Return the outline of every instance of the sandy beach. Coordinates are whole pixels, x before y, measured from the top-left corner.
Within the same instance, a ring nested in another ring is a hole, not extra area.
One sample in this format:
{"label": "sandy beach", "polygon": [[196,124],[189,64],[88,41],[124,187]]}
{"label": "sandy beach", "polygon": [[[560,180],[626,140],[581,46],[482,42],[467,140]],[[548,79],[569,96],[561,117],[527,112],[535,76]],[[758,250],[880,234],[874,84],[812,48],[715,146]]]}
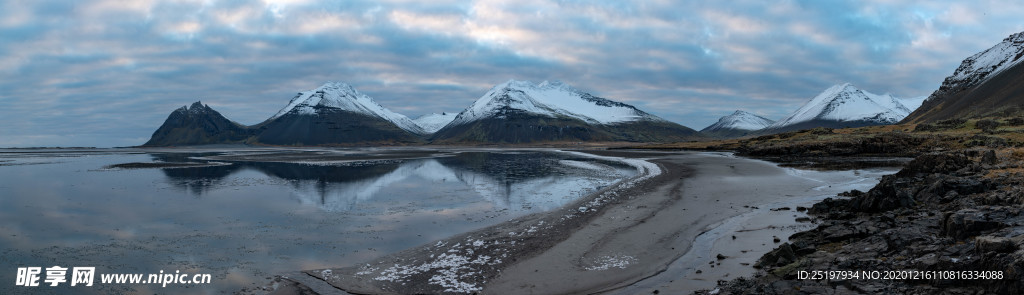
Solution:
{"label": "sandy beach", "polygon": [[[665,153],[618,151],[587,151],[598,157],[619,157],[642,172],[636,177],[602,189],[560,209],[534,214],[397,253],[359,265],[338,268],[311,270],[285,276],[278,293],[293,293],[306,288],[318,293],[336,293],[340,290],[362,294],[449,293],[523,294],[616,293],[626,294],[659,292],[682,293],[714,287],[716,281],[753,274],[755,260],[797,231],[806,229],[811,223],[795,221],[805,215],[795,209],[847,190],[868,188],[877,183],[877,177],[892,170],[818,172],[783,168],[768,162],[737,157],[722,153]],[[337,289],[307,283],[311,278],[325,282]]]}

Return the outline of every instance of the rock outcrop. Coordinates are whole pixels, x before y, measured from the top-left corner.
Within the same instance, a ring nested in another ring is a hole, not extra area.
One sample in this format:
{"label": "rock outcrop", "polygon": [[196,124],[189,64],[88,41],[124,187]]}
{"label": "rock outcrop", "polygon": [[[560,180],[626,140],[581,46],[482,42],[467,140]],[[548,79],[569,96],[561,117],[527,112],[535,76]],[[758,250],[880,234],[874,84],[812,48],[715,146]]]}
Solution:
{"label": "rock outcrop", "polygon": [[[764,268],[756,277],[720,282],[717,294],[814,294],[825,293],[874,294],[878,293],[897,294],[1019,294],[1024,291],[1024,197],[1024,171],[1024,157],[1011,148],[999,151],[977,150],[928,154],[917,157],[898,173],[884,177],[880,183],[868,192],[851,191],[816,204],[808,211],[822,220],[817,228],[790,236],[790,244],[784,244],[761,258],[757,265]],[[887,271],[913,271],[909,273],[890,272],[889,275],[917,275],[907,279],[799,279],[799,271],[834,271]]]}

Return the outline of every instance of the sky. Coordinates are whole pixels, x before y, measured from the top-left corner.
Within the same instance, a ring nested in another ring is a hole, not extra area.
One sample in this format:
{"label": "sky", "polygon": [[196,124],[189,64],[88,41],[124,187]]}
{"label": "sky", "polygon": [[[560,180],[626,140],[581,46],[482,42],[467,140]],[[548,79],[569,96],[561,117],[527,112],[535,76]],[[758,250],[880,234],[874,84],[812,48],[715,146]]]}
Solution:
{"label": "sky", "polygon": [[199,100],[241,124],[256,124],[275,114],[298,92],[315,88],[328,81],[344,81],[388,108],[413,118],[426,113],[462,111],[493,86],[511,79],[532,81],[559,80],[595,95],[630,104],[661,117],[698,130],[739,108],[773,119],[782,118],[831,85],[848,82],[865,91],[908,97],[929,95],[967,57],[995,45],[1010,34],[1024,31],[1024,5],[1011,1],[538,1],[534,0],[430,1],[307,1],[301,0],[207,1],[14,1],[0,1],[0,147],[63,146],[132,146],[144,143],[174,109]]}

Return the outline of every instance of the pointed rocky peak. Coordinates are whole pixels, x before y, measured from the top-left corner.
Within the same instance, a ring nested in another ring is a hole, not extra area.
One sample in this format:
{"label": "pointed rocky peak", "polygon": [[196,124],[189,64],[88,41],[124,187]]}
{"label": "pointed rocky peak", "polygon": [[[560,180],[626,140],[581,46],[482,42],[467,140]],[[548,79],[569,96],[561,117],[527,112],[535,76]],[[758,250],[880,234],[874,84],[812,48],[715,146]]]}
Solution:
{"label": "pointed rocky peak", "polygon": [[153,134],[150,140],[146,142],[144,146],[193,145],[200,144],[235,143],[243,141],[251,134],[245,126],[231,121],[207,105],[198,101],[188,106],[182,106],[171,113],[164,122]]}
{"label": "pointed rocky peak", "polygon": [[190,113],[199,114],[213,111],[212,108],[211,108],[207,105],[202,104],[201,101],[197,101],[187,108]]}
{"label": "pointed rocky peak", "polygon": [[736,110],[731,114],[727,116],[730,117],[734,117],[732,118],[739,117],[744,118],[749,117],[753,117],[764,118],[760,116],[752,113],[740,110]]}
{"label": "pointed rocky peak", "polygon": [[175,110],[173,113],[178,113],[184,115],[199,115],[213,113],[217,113],[207,105],[202,104],[201,101],[197,101],[189,105],[183,106]]}

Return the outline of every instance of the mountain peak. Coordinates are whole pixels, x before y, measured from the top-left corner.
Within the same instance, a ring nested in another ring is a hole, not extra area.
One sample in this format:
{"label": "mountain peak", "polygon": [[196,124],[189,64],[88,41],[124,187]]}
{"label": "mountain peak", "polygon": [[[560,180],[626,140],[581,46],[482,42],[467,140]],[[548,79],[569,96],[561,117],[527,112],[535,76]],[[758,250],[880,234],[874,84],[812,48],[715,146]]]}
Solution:
{"label": "mountain peak", "polygon": [[552,80],[550,81],[546,80],[542,82],[536,87],[543,89],[560,89],[569,92],[581,92],[581,91],[570,85],[558,80]]}
{"label": "mountain peak", "polygon": [[911,111],[903,102],[890,94],[880,95],[861,90],[849,83],[842,83],[830,87],[810,100],[789,116],[772,124],[767,128],[778,129],[803,123],[824,121],[831,122],[860,122],[857,124],[893,124],[907,116]]}
{"label": "mountain peak", "polygon": [[423,130],[410,119],[405,116],[386,109],[367,95],[363,94],[347,83],[330,81],[321,86],[309,91],[300,92],[290,100],[289,104],[268,120],[273,120],[288,114],[304,116],[315,116],[323,112],[345,111],[378,117],[390,121],[402,129],[418,134],[424,134]]}
{"label": "mountain peak", "polygon": [[961,65],[956,69],[953,75],[946,78],[940,87],[938,92],[943,93],[954,93],[959,91],[979,84],[988,78],[1013,66],[1019,63],[1024,55],[1024,32],[1012,34],[994,46],[988,49],[978,53],[962,61]]}
{"label": "mountain peak", "polygon": [[358,95],[359,93],[354,87],[349,84],[343,82],[329,81],[320,86],[312,91],[332,91],[344,93],[349,94],[353,94],[352,96]]}
{"label": "mountain peak", "polygon": [[196,101],[190,105],[181,107],[176,110],[176,112],[187,114],[201,114],[209,112],[213,110],[208,106],[201,103],[201,101]]}
{"label": "mountain peak", "polygon": [[661,120],[661,119],[641,111],[630,105],[601,98],[585,93],[559,81],[544,81],[538,85],[530,81],[509,80],[494,87],[455,118],[453,124],[462,124],[490,117],[501,117],[506,116],[508,112],[521,112],[551,117],[568,117],[578,119],[589,123],[608,124],[641,120]]}
{"label": "mountain peak", "polygon": [[1012,34],[1003,40],[1004,41],[1008,41],[1016,43],[1024,43],[1024,32],[1020,32]]}
{"label": "mountain peak", "polygon": [[1018,32],[1010,35],[998,43],[963,60],[954,73],[944,79],[941,86],[927,97],[919,108],[906,118],[904,122],[911,123],[933,122],[953,118],[967,118],[993,115],[1006,116],[1013,113],[1020,113],[1016,108],[1021,104],[1020,89],[1020,80],[1024,75],[1024,38],[1024,32]]}
{"label": "mountain peak", "polygon": [[558,80],[554,80],[548,81],[550,80],[544,80],[537,86],[543,88],[548,87],[552,87],[556,88],[560,87],[567,86],[566,84]]}
{"label": "mountain peak", "polygon": [[740,110],[736,110],[731,114],[726,117],[730,117],[747,116],[751,115],[755,116],[757,116],[752,113]]}
{"label": "mountain peak", "polygon": [[721,117],[717,122],[701,130],[701,132],[711,132],[725,130],[739,130],[748,131],[759,130],[771,125],[774,121],[746,111],[738,110],[729,115]]}
{"label": "mountain peak", "polygon": [[840,93],[852,93],[862,91],[854,85],[850,83],[840,83],[842,84],[837,84],[830,87],[818,95],[820,96],[824,95],[827,96],[831,96]]}
{"label": "mountain peak", "polygon": [[150,139],[142,146],[161,146],[205,144],[233,142],[241,142],[251,135],[250,130],[246,127],[229,120],[207,105],[202,104],[199,100],[188,106],[183,106],[172,112],[164,122],[153,134]]}
{"label": "mountain peak", "polygon": [[503,83],[497,85],[492,88],[492,90],[508,89],[525,90],[535,89],[548,90],[557,89],[569,92],[580,92],[579,90],[559,80],[545,80],[538,84],[536,84],[528,80],[519,80],[511,79]]}

